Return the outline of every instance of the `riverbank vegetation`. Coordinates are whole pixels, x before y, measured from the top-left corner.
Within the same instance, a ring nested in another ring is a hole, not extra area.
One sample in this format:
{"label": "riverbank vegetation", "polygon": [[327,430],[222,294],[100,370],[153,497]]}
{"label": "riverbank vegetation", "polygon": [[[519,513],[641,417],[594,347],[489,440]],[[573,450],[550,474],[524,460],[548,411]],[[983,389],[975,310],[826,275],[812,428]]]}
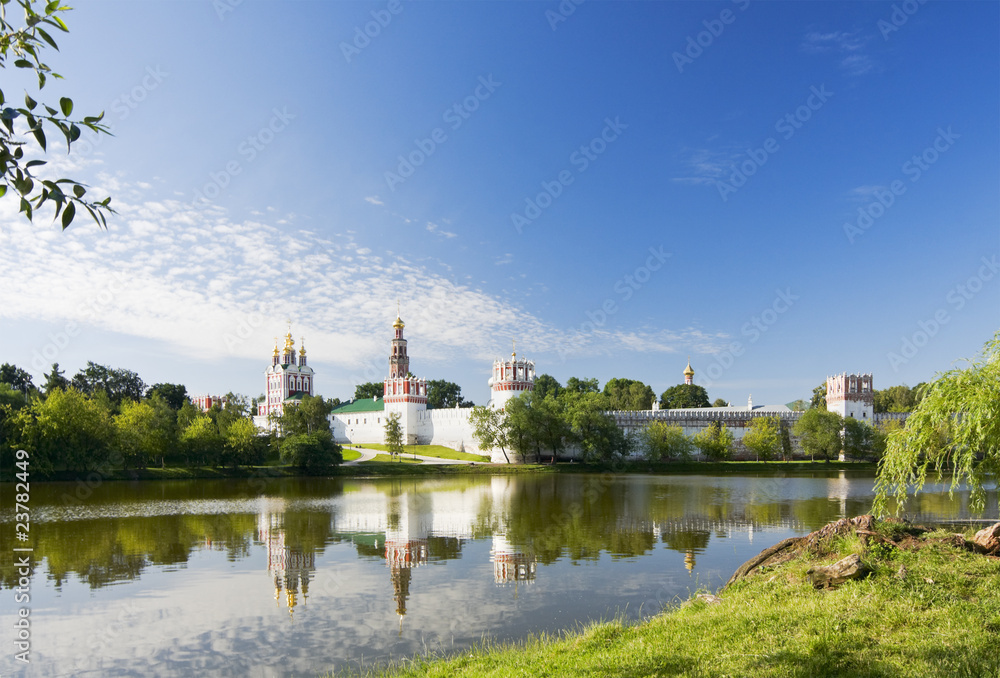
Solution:
{"label": "riverbank vegetation", "polygon": [[[943,531],[925,532],[901,523],[878,523],[871,535],[846,534],[731,584],[716,596],[700,595],[638,625],[616,620],[560,635],[544,635],[511,645],[486,642],[453,658],[419,657],[362,674],[407,678],[417,676],[772,676],[776,677],[867,676],[983,676],[1000,674],[1000,658],[994,649],[1000,626],[1000,560],[968,550],[965,539]],[[810,568],[831,563],[855,552],[872,571],[868,577],[828,590],[815,590],[807,575]]]}

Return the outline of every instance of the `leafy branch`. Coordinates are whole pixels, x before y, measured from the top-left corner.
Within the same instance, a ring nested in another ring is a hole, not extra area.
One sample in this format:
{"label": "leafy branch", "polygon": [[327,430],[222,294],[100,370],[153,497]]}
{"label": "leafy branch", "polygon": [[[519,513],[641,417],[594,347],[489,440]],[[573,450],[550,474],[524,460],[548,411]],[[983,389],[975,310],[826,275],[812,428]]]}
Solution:
{"label": "leafy branch", "polygon": [[[9,106],[4,92],[0,88],[0,199],[12,188],[19,198],[20,210],[31,221],[35,211],[47,203],[54,206],[56,219],[61,219],[62,228],[66,229],[73,221],[79,207],[87,211],[99,226],[107,228],[106,215],[116,213],[110,206],[110,197],[96,202],[86,198],[87,186],[73,179],[63,178],[54,181],[37,178],[32,171],[46,164],[44,160],[25,160],[25,150],[34,143],[47,153],[46,124],[59,130],[65,139],[68,153],[85,128],[98,133],[110,134],[109,128],[101,122],[104,114],[72,121],[73,101],[67,97],[60,97],[58,109],[37,101],[25,92],[24,107]],[[56,0],[46,3],[43,14],[35,10],[33,0],[0,0],[0,67],[5,68],[11,63],[14,67],[34,71],[41,91],[49,78],[62,78],[41,60],[41,53],[48,46],[58,51],[58,45],[46,29],[69,32],[59,13],[71,10]],[[17,27],[8,21],[7,10],[13,3],[24,10],[24,27]],[[26,128],[22,131],[15,130],[15,120],[21,118]]]}

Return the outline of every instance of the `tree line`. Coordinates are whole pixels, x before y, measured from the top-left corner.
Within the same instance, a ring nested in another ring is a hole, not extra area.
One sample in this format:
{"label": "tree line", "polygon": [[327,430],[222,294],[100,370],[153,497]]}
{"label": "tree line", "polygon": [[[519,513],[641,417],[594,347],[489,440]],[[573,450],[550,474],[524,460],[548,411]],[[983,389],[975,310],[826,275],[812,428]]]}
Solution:
{"label": "tree line", "polygon": [[90,363],[70,379],[54,363],[41,389],[36,387],[27,371],[10,364],[0,365],[0,468],[13,468],[16,449],[29,451],[32,469],[38,474],[126,471],[158,466],[203,467],[236,467],[283,463],[308,471],[317,471],[341,462],[341,449],[333,440],[328,417],[336,402],[306,395],[298,406],[286,408],[271,431],[262,431],[252,422],[256,403],[231,392],[205,413],[191,402],[183,385],[164,383],[149,386],[133,371]]}
{"label": "tree line", "polygon": [[[535,380],[535,389],[507,401],[503,410],[475,406],[471,416],[475,436],[482,449],[501,451],[509,461],[511,452],[527,460],[556,459],[570,448],[577,449],[584,462],[604,463],[631,456],[653,461],[687,460],[698,454],[712,461],[732,459],[738,448],[734,434],[724,423],[714,422],[691,437],[679,426],[656,420],[640,430],[627,435],[608,412],[616,410],[648,410],[653,398],[652,389],[641,382],[628,379],[611,379],[601,391],[597,379],[570,378],[565,386],[545,373]],[[804,452],[812,458],[829,460],[843,452],[852,458],[876,460],[884,453],[886,435],[899,422],[886,422],[887,429],[879,429],[866,422],[815,408],[804,413],[792,427],[778,416],[752,418],[740,443],[759,460],[790,459],[793,452],[792,437],[797,437]],[[708,398],[702,387],[690,384],[681,384],[666,390],[660,399],[674,409],[681,407],[709,407]]]}

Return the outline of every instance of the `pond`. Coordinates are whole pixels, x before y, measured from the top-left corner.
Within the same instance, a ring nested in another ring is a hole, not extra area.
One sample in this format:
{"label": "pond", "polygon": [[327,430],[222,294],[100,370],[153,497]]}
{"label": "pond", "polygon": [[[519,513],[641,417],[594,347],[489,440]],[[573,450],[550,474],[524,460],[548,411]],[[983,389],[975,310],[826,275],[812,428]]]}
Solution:
{"label": "pond", "polygon": [[[781,476],[721,475],[664,476],[556,474],[372,480],[304,479],[225,481],[106,482],[93,489],[73,483],[31,484],[31,537],[13,548],[30,548],[30,665],[15,661],[12,646],[18,579],[11,547],[3,549],[0,675],[40,676],[313,676],[334,669],[364,666],[423,653],[452,653],[485,638],[507,640],[577,628],[593,620],[644,618],[682,600],[698,589],[716,589],[747,559],[786,537],[805,534],[832,520],[870,511],[874,479],[871,474],[834,471]],[[964,489],[950,498],[945,485],[928,488],[905,507],[914,520],[958,522],[971,518]],[[0,518],[5,543],[12,543],[14,513],[5,503]],[[990,518],[996,515],[997,491],[991,487],[987,502]]]}

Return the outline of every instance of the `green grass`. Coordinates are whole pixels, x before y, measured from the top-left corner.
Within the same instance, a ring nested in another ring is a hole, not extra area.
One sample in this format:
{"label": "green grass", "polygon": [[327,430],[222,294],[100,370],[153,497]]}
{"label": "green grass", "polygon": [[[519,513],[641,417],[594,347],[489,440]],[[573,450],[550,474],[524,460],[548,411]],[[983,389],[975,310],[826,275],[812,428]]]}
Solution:
{"label": "green grass", "polygon": [[349,449],[345,447],[342,451],[343,462],[346,462],[355,460],[361,458],[362,453],[357,451],[353,449]]}
{"label": "green grass", "polygon": [[[412,676],[628,676],[728,676],[797,677],[852,676],[878,678],[904,677],[1000,676],[1000,655],[996,650],[1000,624],[1000,561],[969,553],[938,538],[933,534],[917,552],[892,547],[872,549],[863,556],[875,570],[873,576],[826,592],[813,589],[804,579],[809,565],[833,563],[851,544],[849,539],[840,543],[841,552],[815,561],[797,559],[739,582],[722,592],[717,605],[694,600],[641,624],[614,622],[594,625],[579,632],[537,637],[512,645],[486,643],[453,658],[417,658],[365,675]],[[904,580],[895,576],[902,565],[908,570]]]}
{"label": "green grass", "polygon": [[[461,452],[455,450],[441,445],[408,445],[404,447],[404,455],[410,455],[414,454],[444,459],[470,461],[486,463],[490,463],[490,458],[487,456]],[[388,446],[380,444],[366,444],[353,446],[356,447],[384,451],[388,451]]]}
{"label": "green grass", "polygon": [[372,459],[367,461],[359,462],[362,464],[384,464],[388,463],[397,464],[419,464],[424,463],[419,460],[411,459],[402,454],[399,458],[393,459],[389,454],[378,454]]}

